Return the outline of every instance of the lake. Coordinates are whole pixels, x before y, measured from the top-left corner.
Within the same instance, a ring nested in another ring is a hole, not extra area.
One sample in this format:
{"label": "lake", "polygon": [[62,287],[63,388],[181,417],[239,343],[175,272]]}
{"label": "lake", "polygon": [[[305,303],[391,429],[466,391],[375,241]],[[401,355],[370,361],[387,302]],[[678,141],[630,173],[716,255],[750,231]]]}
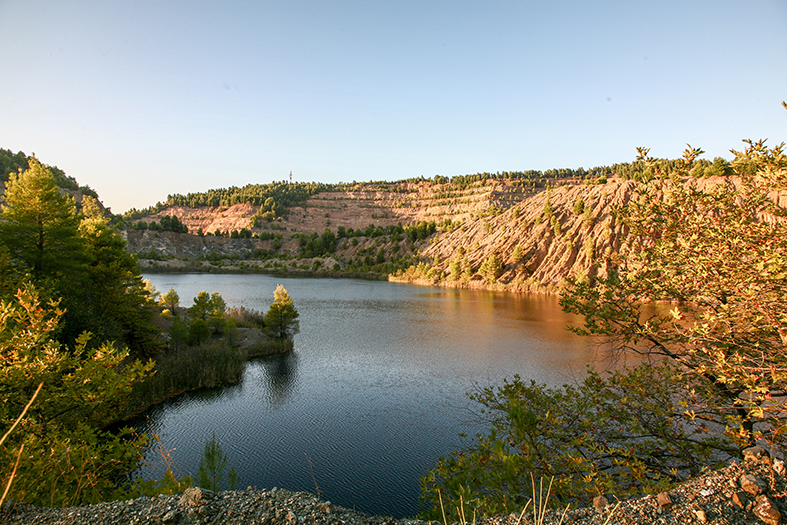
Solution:
{"label": "lake", "polygon": [[[136,424],[138,428],[159,436],[165,449],[170,449],[177,475],[196,475],[206,441],[214,435],[240,476],[240,487],[279,488],[316,493],[336,504],[369,513],[405,517],[419,513],[419,480],[438,458],[472,442],[471,436],[485,430],[466,394],[478,386],[498,384],[516,375],[554,386],[578,379],[596,356],[594,343],[565,330],[576,318],[562,312],[556,297],[420,287],[414,285],[347,279],[285,278],[266,275],[149,274],[145,277],[162,293],[174,287],[181,299],[181,306],[190,306],[199,291],[219,292],[229,306],[267,311],[277,284],[284,284],[300,314],[300,333],[294,337],[294,353],[248,362],[240,385],[185,395],[151,409]],[[153,446],[146,458],[161,466],[160,454]],[[162,476],[151,466],[139,471],[146,478]]]}

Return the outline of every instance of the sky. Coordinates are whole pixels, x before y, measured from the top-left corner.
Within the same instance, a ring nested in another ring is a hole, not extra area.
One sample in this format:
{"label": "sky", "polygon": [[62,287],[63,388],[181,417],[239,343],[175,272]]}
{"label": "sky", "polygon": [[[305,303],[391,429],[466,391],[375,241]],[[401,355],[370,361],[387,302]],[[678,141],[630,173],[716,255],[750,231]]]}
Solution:
{"label": "sky", "polygon": [[741,140],[767,138],[771,146],[787,140],[787,113],[780,103],[787,98],[787,0],[649,0],[389,1],[31,0],[0,0],[0,55],[5,73],[0,88],[0,148],[33,154],[94,189],[114,213],[151,206],[173,194],[286,180],[333,183],[535,169],[591,167],[635,160],[637,146],[649,147],[655,157],[678,158],[689,143],[706,151],[705,158],[731,158],[730,150],[745,147]]}

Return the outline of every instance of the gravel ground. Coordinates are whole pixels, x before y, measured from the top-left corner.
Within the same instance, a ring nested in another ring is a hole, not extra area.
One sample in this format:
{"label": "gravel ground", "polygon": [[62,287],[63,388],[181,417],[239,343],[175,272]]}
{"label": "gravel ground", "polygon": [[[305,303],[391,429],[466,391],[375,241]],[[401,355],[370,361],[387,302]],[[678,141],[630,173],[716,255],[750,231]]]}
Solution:
{"label": "gravel ground", "polygon": [[[336,506],[307,493],[294,493],[283,489],[212,492],[194,487],[179,495],[109,502],[74,508],[54,509],[19,506],[6,508],[0,515],[0,524],[16,525],[159,524],[260,524],[295,525],[304,524],[355,525],[424,525],[428,522],[367,515]],[[568,510],[565,514],[558,510],[550,511],[540,524],[547,525],[569,524],[578,525],[722,524],[726,525],[757,524],[779,525],[782,521],[782,512],[787,511],[787,487],[784,462],[770,458],[759,446],[745,451],[746,459],[717,471],[712,471],[685,483],[666,493],[618,502],[612,497],[598,498],[593,507]],[[477,525],[511,525],[536,523],[533,513],[521,515],[501,516],[477,520]]]}

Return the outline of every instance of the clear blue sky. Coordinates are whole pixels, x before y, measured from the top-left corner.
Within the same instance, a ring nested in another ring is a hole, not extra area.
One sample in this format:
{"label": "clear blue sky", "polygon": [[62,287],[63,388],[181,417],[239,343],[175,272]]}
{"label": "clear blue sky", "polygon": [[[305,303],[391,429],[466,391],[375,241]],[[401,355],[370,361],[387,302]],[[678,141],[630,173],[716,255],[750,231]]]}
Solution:
{"label": "clear blue sky", "polygon": [[706,150],[705,158],[725,157],[746,138],[768,138],[771,145],[787,140],[787,112],[780,105],[787,97],[787,0],[535,1],[334,1],[0,0],[0,55],[4,72],[0,90],[0,147],[34,154],[94,188],[115,213],[151,205],[171,194],[286,179],[291,170],[296,181],[346,182],[517,170],[605,165],[634,159],[636,146],[648,146],[654,156],[676,158],[688,143]]}

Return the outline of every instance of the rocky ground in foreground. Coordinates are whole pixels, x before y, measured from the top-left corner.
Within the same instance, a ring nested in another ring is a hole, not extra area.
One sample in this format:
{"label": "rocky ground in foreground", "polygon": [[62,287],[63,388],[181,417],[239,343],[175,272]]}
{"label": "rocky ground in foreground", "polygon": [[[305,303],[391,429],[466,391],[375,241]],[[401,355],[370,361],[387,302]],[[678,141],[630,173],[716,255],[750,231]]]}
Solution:
{"label": "rocky ground in foreground", "polygon": [[[524,514],[477,519],[478,525],[560,524],[585,525],[682,524],[760,524],[777,525],[782,523],[782,514],[787,511],[787,482],[785,464],[780,460],[771,458],[759,446],[745,451],[746,459],[719,470],[710,472],[685,483],[666,493],[616,503],[613,498],[597,498],[593,507],[576,509],[549,511],[541,522],[533,515],[531,506]],[[227,491],[216,494],[199,488],[191,488],[180,495],[109,502],[75,508],[47,509],[22,506],[6,508],[0,516],[0,523],[9,525],[166,524],[260,524],[298,525],[303,524],[356,525],[423,525],[423,521],[372,516],[345,509],[306,493],[294,493],[281,489],[265,490]]]}

